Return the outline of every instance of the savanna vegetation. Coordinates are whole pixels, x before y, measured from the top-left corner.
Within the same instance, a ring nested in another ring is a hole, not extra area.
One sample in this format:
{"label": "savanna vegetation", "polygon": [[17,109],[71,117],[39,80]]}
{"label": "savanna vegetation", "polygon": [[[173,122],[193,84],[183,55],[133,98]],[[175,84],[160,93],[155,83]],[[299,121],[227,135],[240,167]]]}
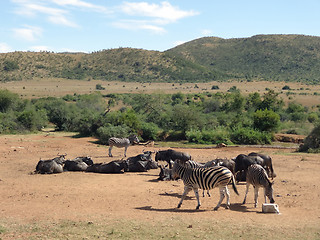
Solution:
{"label": "savanna vegetation", "polygon": [[121,48],[97,51],[89,54],[83,53],[24,52],[0,53],[0,81],[4,82],[38,78],[57,78],[90,80],[95,79],[112,81],[137,82],[195,82],[226,81],[233,79],[246,81],[259,80],[273,81],[300,82],[317,85],[320,81],[320,37],[297,35],[258,35],[248,38],[226,39],[211,37],[196,39],[163,52],[129,48]]}
{"label": "savanna vegetation", "polygon": [[308,134],[313,126],[318,124],[320,114],[319,110],[313,111],[299,104],[292,102],[285,106],[282,100],[277,93],[271,90],[261,96],[258,92],[252,93],[246,96],[235,90],[225,93],[206,93],[186,94],[182,93],[168,94],[111,94],[104,96],[99,93],[79,95],[67,95],[62,98],[56,98],[52,97],[28,100],[22,99],[17,95],[7,90],[0,90],[0,133],[14,133],[38,131],[49,124],[53,125],[57,131],[69,131],[78,132],[80,136],[97,136],[102,144],[106,144],[108,139],[113,136],[125,137],[132,133],[137,133],[143,141],[151,140],[164,141],[186,140],[191,143],[204,144],[216,144],[220,143],[233,144],[270,144],[273,139],[273,134],[279,132],[299,134]]}

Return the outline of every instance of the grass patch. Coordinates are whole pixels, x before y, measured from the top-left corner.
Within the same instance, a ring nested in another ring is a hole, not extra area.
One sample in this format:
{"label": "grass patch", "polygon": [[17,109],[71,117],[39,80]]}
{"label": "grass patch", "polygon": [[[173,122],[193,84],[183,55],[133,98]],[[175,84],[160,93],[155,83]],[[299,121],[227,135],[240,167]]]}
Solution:
{"label": "grass patch", "polygon": [[180,217],[174,217],[159,221],[148,221],[150,222],[134,220],[114,220],[106,219],[98,222],[68,221],[63,221],[55,223],[43,222],[28,224],[6,223],[6,227],[0,227],[4,229],[0,234],[0,239],[5,239],[9,238],[14,239],[142,239],[183,239],[185,240],[198,238],[203,239],[246,239],[250,240],[261,239],[319,239],[320,235],[320,227],[312,226],[287,227],[279,226],[275,227],[267,224],[254,223],[249,226],[241,223],[237,224],[225,221],[213,220],[196,220],[184,219]]}

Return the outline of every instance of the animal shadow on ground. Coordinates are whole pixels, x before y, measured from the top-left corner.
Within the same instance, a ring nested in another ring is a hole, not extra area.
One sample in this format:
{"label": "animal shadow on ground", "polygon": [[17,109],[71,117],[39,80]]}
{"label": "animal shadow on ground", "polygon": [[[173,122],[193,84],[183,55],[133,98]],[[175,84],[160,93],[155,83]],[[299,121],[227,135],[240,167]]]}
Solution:
{"label": "animal shadow on ground", "polygon": [[[170,193],[164,192],[166,193],[161,193],[158,195],[163,196],[168,196],[175,197],[181,199],[182,195],[177,193]],[[190,200],[196,197],[191,196],[187,196],[189,195],[185,196],[185,200]]]}
{"label": "animal shadow on ground", "polygon": [[174,208],[162,209],[158,208],[154,208],[151,206],[146,206],[142,207],[138,207],[134,209],[141,210],[149,211],[160,212],[174,212],[191,213],[204,212],[207,210],[195,209],[184,209]]}

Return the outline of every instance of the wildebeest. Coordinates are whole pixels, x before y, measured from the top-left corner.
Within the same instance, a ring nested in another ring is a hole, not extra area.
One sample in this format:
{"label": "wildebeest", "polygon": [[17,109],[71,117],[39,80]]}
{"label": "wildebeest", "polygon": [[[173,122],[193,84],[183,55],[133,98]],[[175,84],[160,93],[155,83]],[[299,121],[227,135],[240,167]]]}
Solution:
{"label": "wildebeest", "polygon": [[[263,159],[261,157],[257,156],[250,156],[243,154],[239,154],[235,159],[235,168],[234,172],[235,174],[239,174],[242,176],[246,176],[247,171],[248,167],[252,165],[253,164],[257,164],[261,165],[263,163]],[[243,178],[239,179],[240,178],[236,177],[237,180],[243,180]]]}
{"label": "wildebeest", "polygon": [[63,166],[65,159],[66,154],[64,155],[60,155],[57,157],[53,159],[47,160],[40,160],[37,164],[36,168],[35,173],[45,174],[62,173],[63,171]]}
{"label": "wildebeest", "polygon": [[124,171],[127,171],[128,167],[127,161],[125,160],[116,160],[108,163],[97,163],[87,167],[86,172],[105,173],[124,173]]}
{"label": "wildebeest", "polygon": [[164,166],[160,165],[160,171],[158,180],[165,181],[173,180],[172,171],[172,169],[167,168],[167,165],[163,167]]}
{"label": "wildebeest", "polygon": [[64,167],[62,168],[66,171],[84,171],[88,168],[87,167],[93,164],[93,162],[91,158],[87,156],[88,157],[78,157],[72,160],[66,160],[64,163]]}
{"label": "wildebeest", "polygon": [[151,169],[157,169],[158,167],[158,166],[157,162],[153,161],[151,156],[153,152],[149,151],[148,151],[143,152],[143,153],[133,157],[129,157],[127,160],[128,164],[128,171],[131,172],[144,172]]}
{"label": "wildebeest", "polygon": [[191,158],[190,154],[183,152],[176,151],[171,149],[167,149],[169,150],[165,150],[157,151],[155,157],[155,161],[158,162],[159,160],[166,161],[169,165],[170,170],[172,167],[172,161],[179,160],[185,162],[189,160],[191,160]]}
{"label": "wildebeest", "polygon": [[216,166],[222,166],[226,167],[234,174],[235,167],[235,163],[234,160],[225,158],[224,159],[220,158],[217,158],[213,160],[206,163],[204,164],[208,167],[212,167],[209,165]]}
{"label": "wildebeest", "polygon": [[262,158],[263,160],[263,161],[260,165],[266,169],[268,176],[272,178],[272,179],[277,176],[276,175],[274,172],[272,164],[272,160],[270,156],[258,153],[252,152],[247,155],[249,156],[258,156]]}

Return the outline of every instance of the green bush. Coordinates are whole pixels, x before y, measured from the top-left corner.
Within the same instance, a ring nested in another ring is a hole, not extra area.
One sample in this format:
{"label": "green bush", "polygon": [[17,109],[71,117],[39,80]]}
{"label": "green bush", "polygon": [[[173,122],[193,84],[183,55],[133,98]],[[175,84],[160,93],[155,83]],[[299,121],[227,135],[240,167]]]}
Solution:
{"label": "green bush", "polygon": [[107,126],[101,127],[97,129],[97,136],[99,140],[102,144],[108,144],[108,139],[112,137],[117,137],[121,138],[128,137],[130,134],[131,130],[128,126],[124,125],[120,125],[116,126],[109,124]]}
{"label": "green bush", "polygon": [[280,122],[280,116],[272,110],[264,109],[266,110],[257,110],[254,114],[253,119],[254,123],[253,123],[255,128],[260,130],[261,131],[268,131],[273,132],[271,131],[276,131],[279,126]]}
{"label": "green bush", "polygon": [[201,131],[199,130],[195,130],[187,131],[186,133],[186,137],[189,142],[204,144],[218,144],[220,143],[231,144],[230,139],[230,135],[227,129],[223,128],[216,128],[218,129],[210,130],[205,130]]}
{"label": "green bush", "polygon": [[150,140],[157,140],[160,132],[160,128],[154,123],[142,123],[141,128],[142,133],[141,136],[145,141]]}
{"label": "green bush", "polygon": [[230,139],[233,143],[240,144],[246,144],[250,145],[261,144],[270,144],[272,141],[272,134],[265,132],[261,132],[253,129],[247,128],[237,128],[233,130],[230,135]]}
{"label": "green bush", "polygon": [[35,131],[40,130],[47,125],[48,120],[46,114],[44,110],[36,111],[35,109],[31,109],[29,110],[25,110],[18,115],[17,119],[22,126],[27,130],[31,131]]}

